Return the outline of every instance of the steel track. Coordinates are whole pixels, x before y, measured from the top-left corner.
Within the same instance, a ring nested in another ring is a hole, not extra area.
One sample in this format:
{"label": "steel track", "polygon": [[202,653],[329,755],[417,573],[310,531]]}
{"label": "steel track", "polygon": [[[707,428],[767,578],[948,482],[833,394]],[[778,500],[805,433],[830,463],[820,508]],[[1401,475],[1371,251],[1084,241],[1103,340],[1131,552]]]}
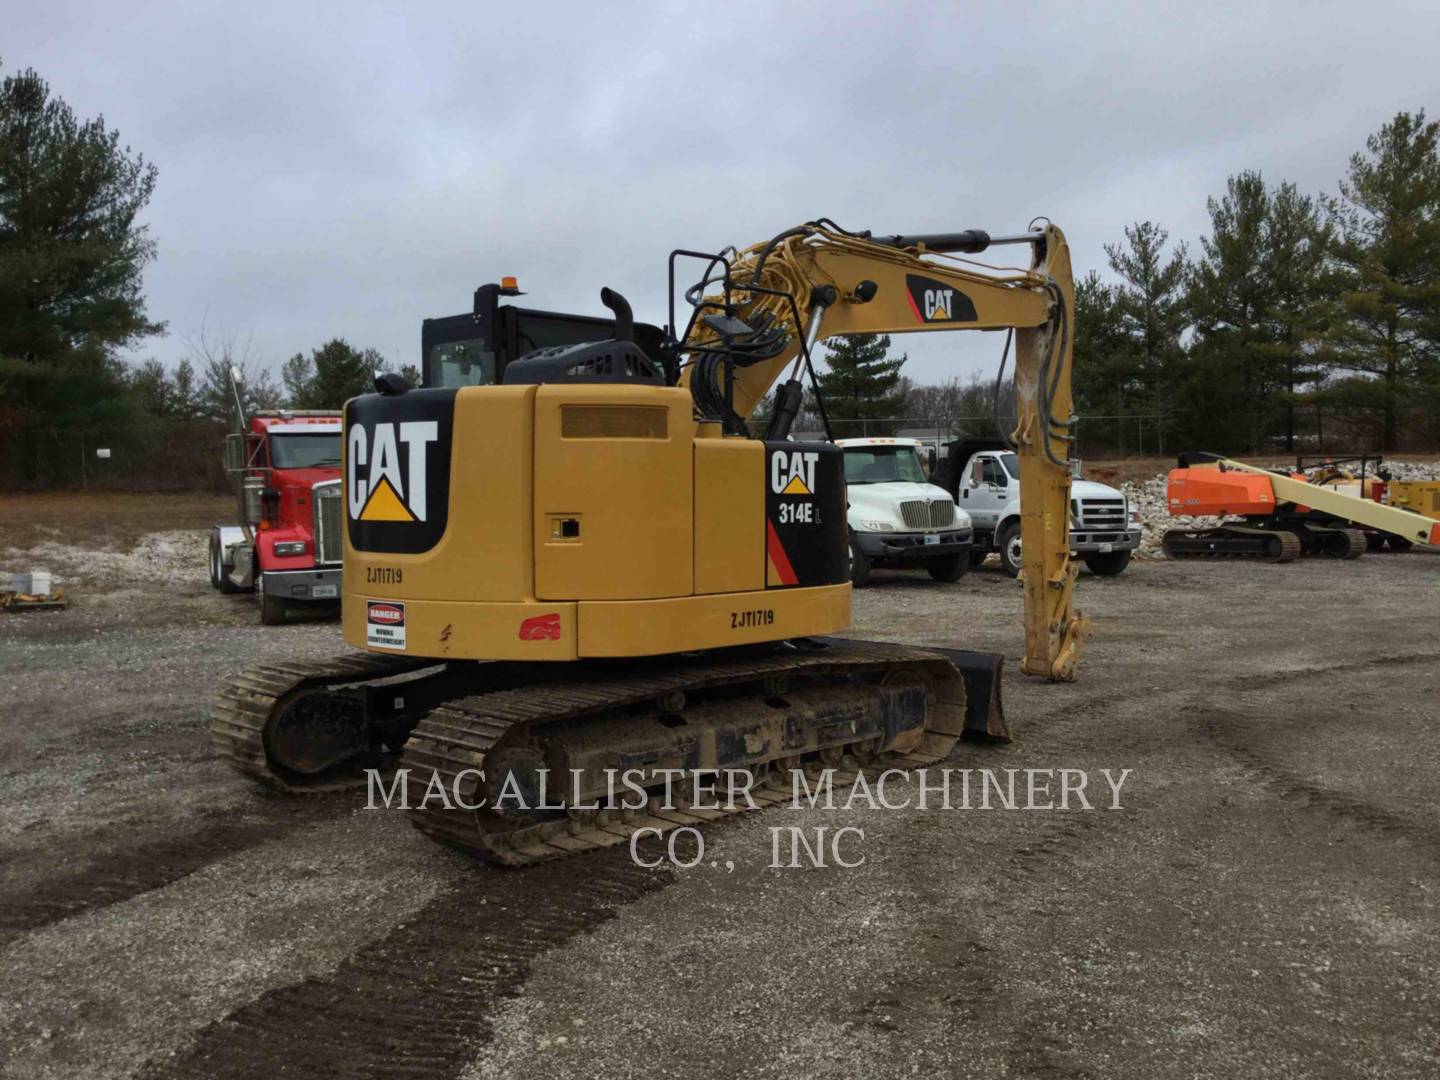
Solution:
{"label": "steel track", "polygon": [[[825,752],[826,762],[846,769],[836,777],[850,784],[859,770],[873,776],[888,768],[916,768],[945,761],[965,728],[966,686],[954,663],[944,655],[892,644],[833,640],[823,649],[808,651],[785,648],[720,660],[662,661],[588,669],[585,677],[472,695],[444,703],[421,718],[403,749],[400,764],[423,787],[433,775],[470,805],[480,801],[478,775],[489,752],[508,736],[538,730],[548,723],[663,701],[671,696],[723,688],[759,697],[789,678],[878,681],[893,672],[913,672],[925,681],[931,700],[919,745],[907,753],[867,754],[863,761],[837,747]],[[356,786],[364,781],[362,762],[348,774],[310,781],[278,771],[266,749],[266,728],[295,696],[319,689],[372,683],[436,666],[434,659],[352,655],[328,661],[259,664],[227,680],[211,715],[211,744],[236,770],[286,792],[304,793]],[[745,801],[724,810],[700,809],[654,798],[636,810],[569,811],[553,820],[521,823],[488,811],[469,811],[428,805],[408,811],[413,825],[439,841],[501,865],[520,866],[625,843],[642,828],[666,832],[752,809]],[[752,790],[758,809],[789,797],[789,770]],[[757,774],[780,762],[817,767],[819,761],[781,758],[755,764]]]}

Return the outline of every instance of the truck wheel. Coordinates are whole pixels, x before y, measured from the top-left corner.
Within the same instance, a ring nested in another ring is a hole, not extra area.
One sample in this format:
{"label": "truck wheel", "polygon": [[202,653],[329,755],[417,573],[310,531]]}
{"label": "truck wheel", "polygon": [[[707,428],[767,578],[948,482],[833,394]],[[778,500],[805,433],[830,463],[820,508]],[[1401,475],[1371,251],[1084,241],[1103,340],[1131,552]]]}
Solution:
{"label": "truck wheel", "polygon": [[1022,566],[1021,533],[1019,520],[1011,520],[1001,530],[997,540],[997,545],[1003,571],[1011,578],[1019,577]]}
{"label": "truck wheel", "polygon": [[212,587],[224,594],[233,594],[241,591],[228,578],[228,568],[224,566],[222,549],[218,535],[212,532],[209,547],[210,577]]}
{"label": "truck wheel", "polygon": [[872,566],[871,560],[859,548],[857,543],[852,540],[850,544],[849,573],[850,580],[853,587],[862,587],[868,583]]}
{"label": "truck wheel", "polygon": [[931,578],[937,581],[951,583],[958,581],[965,573],[969,566],[969,559],[967,555],[959,553],[932,559],[927,562],[927,569]]}
{"label": "truck wheel", "polygon": [[1084,556],[1084,563],[1092,573],[1101,576],[1115,576],[1121,573],[1128,565],[1131,560],[1132,553],[1129,549],[1107,553],[1095,553]]}
{"label": "truck wheel", "polygon": [[257,583],[261,624],[267,626],[282,625],[286,619],[286,607],[283,600],[266,592],[262,580]]}
{"label": "truck wheel", "polygon": [[972,547],[968,555],[968,565],[972,568],[978,567],[983,564],[990,552],[987,548]]}

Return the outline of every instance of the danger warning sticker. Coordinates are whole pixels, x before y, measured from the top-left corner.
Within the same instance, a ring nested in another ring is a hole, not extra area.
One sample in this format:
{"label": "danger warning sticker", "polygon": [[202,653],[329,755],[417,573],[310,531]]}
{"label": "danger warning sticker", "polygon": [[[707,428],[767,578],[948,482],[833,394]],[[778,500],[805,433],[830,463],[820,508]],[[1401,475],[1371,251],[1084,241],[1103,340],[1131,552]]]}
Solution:
{"label": "danger warning sticker", "polygon": [[406,649],[406,619],[404,602],[366,601],[366,643],[372,647],[401,650]]}

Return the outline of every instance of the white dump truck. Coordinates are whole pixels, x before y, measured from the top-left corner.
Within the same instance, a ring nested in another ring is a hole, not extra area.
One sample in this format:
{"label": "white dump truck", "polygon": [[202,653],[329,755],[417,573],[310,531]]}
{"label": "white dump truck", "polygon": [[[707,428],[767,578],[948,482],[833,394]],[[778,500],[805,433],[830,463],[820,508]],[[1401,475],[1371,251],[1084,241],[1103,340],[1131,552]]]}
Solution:
{"label": "white dump truck", "polygon": [[[971,518],[974,534],[969,558],[972,565],[979,565],[992,552],[998,552],[1003,571],[1014,578],[1021,570],[1019,457],[998,440],[961,440],[948,444],[948,453],[935,468],[932,482],[942,487]],[[1071,493],[1071,550],[1095,575],[1112,576],[1123,572],[1142,537],[1141,515],[1121,491],[1096,482],[1075,478]]]}
{"label": "white dump truck", "polygon": [[946,494],[929,481],[919,456],[918,440],[901,438],[859,438],[835,440],[843,448],[847,491],[847,519],[850,541],[850,575],[853,586],[865,585],[873,567],[924,567],[936,581],[954,582],[964,574],[971,561],[972,527],[970,517]]}

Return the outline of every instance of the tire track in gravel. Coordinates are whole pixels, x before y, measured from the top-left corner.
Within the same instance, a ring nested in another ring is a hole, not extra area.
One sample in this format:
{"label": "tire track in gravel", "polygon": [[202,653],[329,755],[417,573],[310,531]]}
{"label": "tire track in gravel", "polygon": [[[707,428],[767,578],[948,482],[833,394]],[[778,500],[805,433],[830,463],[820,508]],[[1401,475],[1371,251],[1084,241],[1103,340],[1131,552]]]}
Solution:
{"label": "tire track in gravel", "polygon": [[354,810],[353,799],[342,794],[302,800],[271,799],[261,804],[260,821],[246,811],[247,821],[205,821],[198,828],[152,840],[140,840],[99,855],[77,870],[62,870],[37,880],[31,879],[14,889],[0,888],[0,948],[28,932],[91,910],[115,904],[179,880],[223,858],[323,820],[334,818]]}
{"label": "tire track in gravel", "polygon": [[1265,671],[1228,680],[1229,684],[1241,689],[1264,688],[1302,680],[1311,680],[1331,675],[1361,672],[1378,667],[1404,666],[1414,664],[1432,664],[1440,661],[1440,652],[1390,654],[1329,664],[1323,666]]}
{"label": "tire track in gravel", "polygon": [[520,990],[536,957],[616,916],[623,907],[671,883],[673,874],[637,866],[623,847],[513,872],[482,867],[463,887],[450,889],[384,937],[358,951],[332,974],[274,990],[201,1030],[191,1050],[142,1071],[151,1080],[198,1076],[248,1078],[258,1075],[406,1077],[454,1075],[490,1035],[496,1005]]}
{"label": "tire track in gravel", "polygon": [[[1013,1075],[1058,1080],[1096,1080],[1096,1073],[1075,1061],[1073,1047],[1033,1022],[1010,1024],[1020,1008],[1008,979],[1010,965],[1003,950],[980,934],[967,931],[951,963],[953,974],[940,1001],[960,1018],[1005,1039],[1000,1052]],[[1092,794],[1095,810],[1057,811],[1040,816],[1018,839],[1012,834],[996,852],[1010,882],[1018,889],[1042,897],[1060,876],[1076,871],[1085,857],[1098,844],[1141,822],[1136,814],[1104,810]],[[1123,730],[1123,723],[1106,727],[1104,714],[1113,704],[1101,695],[1085,695],[1064,708],[1039,714],[1020,736],[1030,735],[1032,741],[1022,749],[1031,760],[1014,762],[1012,767],[1037,766],[1057,753],[1138,750],[1164,736],[1152,731]],[[965,760],[963,753],[952,764],[1003,768],[1011,763]],[[892,1011],[890,1001],[869,1002],[869,1012]],[[1094,737],[1099,730],[1109,739],[1097,748]],[[947,920],[944,924],[953,935],[954,927]]]}
{"label": "tire track in gravel", "polygon": [[1199,736],[1229,753],[1266,789],[1281,800],[1323,813],[1338,821],[1359,825],[1390,839],[1403,839],[1440,853],[1440,835],[1401,814],[1314,783],[1284,766],[1275,755],[1253,745],[1244,737],[1249,724],[1235,714],[1212,710],[1200,715],[1195,726]]}

